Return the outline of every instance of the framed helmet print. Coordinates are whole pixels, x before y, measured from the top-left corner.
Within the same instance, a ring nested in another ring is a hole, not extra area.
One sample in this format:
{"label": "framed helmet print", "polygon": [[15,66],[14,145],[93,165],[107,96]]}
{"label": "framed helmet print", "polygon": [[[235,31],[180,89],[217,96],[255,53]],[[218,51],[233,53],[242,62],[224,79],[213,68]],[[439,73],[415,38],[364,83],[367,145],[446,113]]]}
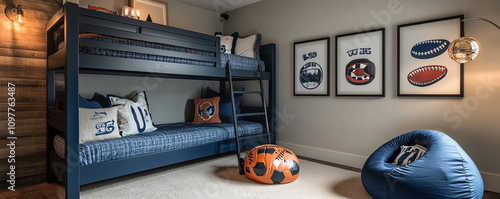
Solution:
{"label": "framed helmet print", "polygon": [[336,96],[368,96],[385,97],[385,29],[376,29],[367,31],[345,34],[336,36],[336,65],[335,69],[336,73]]}

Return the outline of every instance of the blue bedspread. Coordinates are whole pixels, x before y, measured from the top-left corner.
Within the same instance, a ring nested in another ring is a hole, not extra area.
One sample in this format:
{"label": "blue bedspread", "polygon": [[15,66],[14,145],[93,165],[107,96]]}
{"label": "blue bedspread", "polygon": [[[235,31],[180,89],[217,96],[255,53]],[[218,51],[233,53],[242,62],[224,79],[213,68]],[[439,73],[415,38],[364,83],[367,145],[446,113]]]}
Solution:
{"label": "blue bedspread", "polygon": [[[153,132],[113,139],[98,141],[88,142],[80,144],[80,152],[79,154],[81,166],[119,159],[170,150],[190,147],[223,140],[234,138],[234,128],[232,123],[210,124],[175,123],[173,124],[167,124],[157,125],[158,129]],[[244,121],[238,121],[238,127],[239,135],[249,135],[263,133],[263,126],[259,123]]]}
{"label": "blue bedspread", "polygon": [[226,67],[226,63],[229,61],[231,69],[244,70],[257,71],[259,65],[261,66],[261,70],[264,71],[265,67],[265,65],[263,61],[247,57],[239,56],[231,54],[229,54],[221,53],[221,57],[220,55],[221,61],[221,67],[224,68]]}

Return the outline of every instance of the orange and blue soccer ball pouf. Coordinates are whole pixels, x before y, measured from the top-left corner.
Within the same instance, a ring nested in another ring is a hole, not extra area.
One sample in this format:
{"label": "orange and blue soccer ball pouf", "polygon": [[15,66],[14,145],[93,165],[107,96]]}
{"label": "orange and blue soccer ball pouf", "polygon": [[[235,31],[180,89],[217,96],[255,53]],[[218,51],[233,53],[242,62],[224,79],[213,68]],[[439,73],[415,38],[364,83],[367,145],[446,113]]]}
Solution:
{"label": "orange and blue soccer ball pouf", "polygon": [[249,151],[245,157],[244,164],[245,175],[249,178],[260,183],[271,184],[282,184],[292,182],[298,178],[299,174],[299,161],[295,154],[292,151],[277,145],[267,144],[258,146]]}

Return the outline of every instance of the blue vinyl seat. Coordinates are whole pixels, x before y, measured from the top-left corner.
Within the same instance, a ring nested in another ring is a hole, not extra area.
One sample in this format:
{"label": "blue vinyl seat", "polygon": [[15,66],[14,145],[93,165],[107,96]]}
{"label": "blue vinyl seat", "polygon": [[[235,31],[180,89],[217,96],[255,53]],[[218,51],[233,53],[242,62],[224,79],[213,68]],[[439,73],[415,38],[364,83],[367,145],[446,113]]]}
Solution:
{"label": "blue vinyl seat", "polygon": [[[458,144],[458,143],[447,135],[438,131],[428,130],[417,130],[396,137],[381,146],[368,158],[363,167],[361,175],[362,183],[367,192],[376,199],[388,198],[395,199],[431,199],[435,198],[444,199],[456,199],[461,198],[481,199],[484,191],[484,185],[480,174],[476,166],[472,160]],[[392,164],[393,160],[399,153],[401,145],[412,146],[416,144],[422,145],[427,148],[426,153],[414,162],[404,166]]]}

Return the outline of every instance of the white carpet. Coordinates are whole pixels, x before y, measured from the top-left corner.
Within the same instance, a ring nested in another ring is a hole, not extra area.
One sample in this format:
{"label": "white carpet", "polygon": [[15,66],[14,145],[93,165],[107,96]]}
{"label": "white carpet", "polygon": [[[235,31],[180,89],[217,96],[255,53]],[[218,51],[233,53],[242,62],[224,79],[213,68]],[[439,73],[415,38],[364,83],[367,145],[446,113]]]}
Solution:
{"label": "white carpet", "polygon": [[258,183],[248,179],[243,175],[238,174],[235,154],[180,166],[162,168],[91,184],[81,187],[81,199],[95,199],[93,198],[108,199],[118,198],[128,199],[149,198],[153,199],[168,198],[202,198],[206,199],[210,198],[219,199],[226,198],[230,199],[241,198],[245,199],[270,198],[274,199],[309,198],[354,198],[358,199],[371,198],[362,186],[359,173],[300,159],[300,169],[299,178],[291,183],[279,185],[267,185]]}

